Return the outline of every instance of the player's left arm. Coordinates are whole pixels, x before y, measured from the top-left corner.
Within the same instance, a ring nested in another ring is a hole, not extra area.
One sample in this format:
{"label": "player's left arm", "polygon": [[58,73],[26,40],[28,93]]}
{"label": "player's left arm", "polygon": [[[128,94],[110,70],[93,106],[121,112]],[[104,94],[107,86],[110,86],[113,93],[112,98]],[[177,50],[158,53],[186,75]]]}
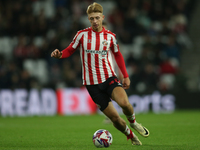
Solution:
{"label": "player's left arm", "polygon": [[123,78],[122,81],[123,87],[124,89],[128,89],[130,86],[130,81],[129,76],[127,72],[124,59],[120,51],[119,51],[115,53],[114,52],[114,56],[117,64],[120,69],[121,73],[123,74]]}
{"label": "player's left arm", "polygon": [[113,43],[111,47],[111,49],[115,58],[117,64],[120,70],[123,75],[123,79],[122,81],[123,87],[124,89],[128,89],[130,86],[130,81],[129,76],[127,72],[124,59],[119,49],[119,46],[116,39],[114,39],[116,38],[112,39],[112,43]]}

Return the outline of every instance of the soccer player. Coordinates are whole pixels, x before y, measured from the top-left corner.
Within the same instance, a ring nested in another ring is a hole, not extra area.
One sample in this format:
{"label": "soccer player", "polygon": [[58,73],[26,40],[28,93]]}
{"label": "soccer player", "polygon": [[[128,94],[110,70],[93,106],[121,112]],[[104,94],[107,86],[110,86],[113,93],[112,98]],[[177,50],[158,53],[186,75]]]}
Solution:
{"label": "soccer player", "polygon": [[[116,128],[127,136],[127,140],[130,139],[133,145],[142,145],[141,141],[138,138],[127,125],[124,119],[122,119],[112,104],[111,99],[115,101],[121,107],[129,122],[131,127],[144,137],[149,137],[149,131],[145,127],[140,124],[136,122],[135,115],[133,107],[129,102],[128,97],[124,89],[128,89],[130,85],[130,80],[126,70],[124,59],[120,51],[116,38],[115,34],[108,30],[103,27],[102,24],[105,16],[103,14],[103,7],[99,4],[94,2],[94,3],[88,6],[87,11],[88,18],[91,24],[91,27],[78,31],[70,45],[65,49],[60,52],[57,48],[51,53],[51,57],[61,59],[66,58],[72,55],[79,46],[80,48],[80,55],[82,63],[82,73],[83,85],[85,85],[89,93],[93,100],[102,112],[111,120],[113,124]],[[112,52],[118,65],[123,75],[123,79],[121,84],[115,73],[111,64],[110,57]]]}

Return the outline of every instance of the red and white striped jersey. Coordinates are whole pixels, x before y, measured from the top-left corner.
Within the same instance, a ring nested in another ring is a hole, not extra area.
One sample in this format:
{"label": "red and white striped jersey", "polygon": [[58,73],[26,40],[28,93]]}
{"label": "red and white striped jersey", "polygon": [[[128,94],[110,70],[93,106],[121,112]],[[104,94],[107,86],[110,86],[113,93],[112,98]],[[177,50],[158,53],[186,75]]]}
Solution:
{"label": "red and white striped jersey", "polygon": [[73,49],[78,49],[76,48],[80,47],[80,55],[82,63],[82,72],[83,84],[86,85],[90,85],[99,84],[107,80],[109,77],[116,76],[116,74],[113,67],[111,53],[115,53],[119,52],[119,46],[118,46],[115,34],[110,31],[105,29],[104,27],[101,32],[97,32],[95,31],[90,27],[83,30],[80,30],[75,36],[71,44]]}

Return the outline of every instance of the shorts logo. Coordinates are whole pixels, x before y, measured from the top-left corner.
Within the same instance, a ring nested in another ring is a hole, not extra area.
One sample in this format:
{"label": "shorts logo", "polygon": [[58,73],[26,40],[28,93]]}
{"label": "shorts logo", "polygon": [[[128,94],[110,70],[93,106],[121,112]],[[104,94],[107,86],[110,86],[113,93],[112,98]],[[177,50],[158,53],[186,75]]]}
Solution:
{"label": "shorts logo", "polygon": [[109,85],[116,83],[118,83],[118,85],[121,85],[120,81],[116,78],[114,80],[110,81]]}
{"label": "shorts logo", "polygon": [[123,85],[119,82],[118,81],[118,85],[122,86]]}
{"label": "shorts logo", "polygon": [[114,84],[114,80],[112,80],[109,84],[109,85]]}

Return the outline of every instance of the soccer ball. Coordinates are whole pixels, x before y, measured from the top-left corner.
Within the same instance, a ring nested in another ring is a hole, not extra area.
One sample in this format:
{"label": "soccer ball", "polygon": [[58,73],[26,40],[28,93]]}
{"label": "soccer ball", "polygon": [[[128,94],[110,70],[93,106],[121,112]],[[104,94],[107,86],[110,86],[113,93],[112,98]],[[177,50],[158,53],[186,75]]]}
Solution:
{"label": "soccer ball", "polygon": [[94,144],[97,148],[108,147],[112,144],[113,139],[111,133],[108,131],[104,129],[100,129],[96,131],[93,136],[93,142]]}

